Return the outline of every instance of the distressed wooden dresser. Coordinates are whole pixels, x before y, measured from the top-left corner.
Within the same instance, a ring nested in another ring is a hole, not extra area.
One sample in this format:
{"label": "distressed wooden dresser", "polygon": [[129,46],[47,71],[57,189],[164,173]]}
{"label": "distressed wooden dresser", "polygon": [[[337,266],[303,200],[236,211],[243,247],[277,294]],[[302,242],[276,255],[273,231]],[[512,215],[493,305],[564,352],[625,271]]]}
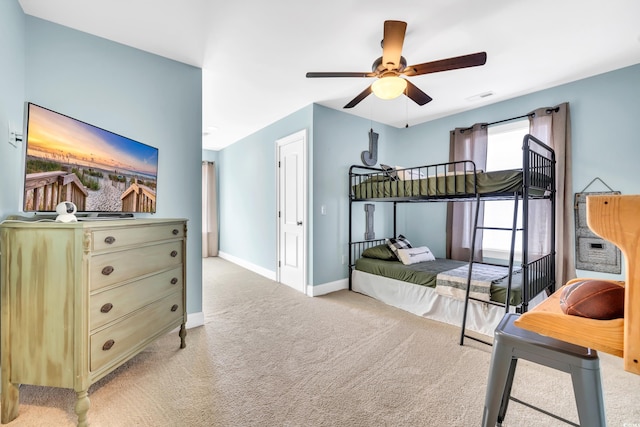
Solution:
{"label": "distressed wooden dresser", "polygon": [[87,426],[87,414],[90,404],[87,392],[89,386],[137,354],[157,338],[180,326],[180,348],[185,348],[186,298],[185,266],[186,256],[186,219],[128,219],[70,223],[5,221],[0,226],[1,352],[1,422],[8,423],[19,415],[19,384],[72,388],[77,396],[75,408],[79,426]]}

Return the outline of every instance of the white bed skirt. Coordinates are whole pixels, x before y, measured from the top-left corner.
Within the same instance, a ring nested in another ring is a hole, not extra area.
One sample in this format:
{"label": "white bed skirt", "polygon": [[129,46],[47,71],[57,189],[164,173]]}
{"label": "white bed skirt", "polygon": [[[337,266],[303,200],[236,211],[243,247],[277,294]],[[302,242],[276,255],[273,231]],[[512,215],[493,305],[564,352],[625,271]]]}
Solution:
{"label": "white bed skirt", "polygon": [[[387,304],[423,317],[461,327],[464,308],[464,301],[437,294],[433,288],[413,284],[360,271],[354,269],[352,277],[352,290],[359,293],[370,296]],[[469,301],[466,328],[473,331],[492,337],[495,329],[505,313],[504,307],[473,301]],[[547,297],[543,291],[529,303],[529,309],[543,301]],[[515,307],[511,307],[510,311],[515,312]]]}

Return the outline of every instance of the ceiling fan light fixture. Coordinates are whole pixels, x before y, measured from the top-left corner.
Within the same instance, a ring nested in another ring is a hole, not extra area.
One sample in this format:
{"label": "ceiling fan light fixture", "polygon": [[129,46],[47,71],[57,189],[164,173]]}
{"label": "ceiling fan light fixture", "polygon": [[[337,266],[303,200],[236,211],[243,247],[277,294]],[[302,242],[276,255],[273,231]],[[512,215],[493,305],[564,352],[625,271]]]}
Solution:
{"label": "ceiling fan light fixture", "polygon": [[404,92],[407,86],[407,82],[405,79],[398,76],[386,76],[380,78],[373,83],[371,87],[372,91],[378,98],[388,100],[396,98]]}

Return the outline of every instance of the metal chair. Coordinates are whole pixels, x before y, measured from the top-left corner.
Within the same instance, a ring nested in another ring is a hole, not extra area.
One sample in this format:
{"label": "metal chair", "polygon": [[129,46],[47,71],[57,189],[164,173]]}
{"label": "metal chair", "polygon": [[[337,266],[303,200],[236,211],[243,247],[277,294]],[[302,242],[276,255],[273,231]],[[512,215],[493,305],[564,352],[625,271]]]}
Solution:
{"label": "metal chair", "polygon": [[523,359],[571,374],[580,425],[584,427],[602,427],[606,425],[598,355],[597,351],[540,335],[515,326],[514,321],[520,315],[512,313],[505,315],[495,331],[489,378],[486,394],[482,426],[491,427],[501,424],[505,417],[511,393],[512,384],[518,360]]}
{"label": "metal chair", "polygon": [[[512,382],[518,359],[522,358],[563,371],[571,373],[578,412],[581,426],[605,426],[605,418],[598,358],[596,350],[622,357],[624,369],[631,373],[640,374],[640,311],[636,308],[640,307],[640,221],[637,216],[640,209],[640,195],[593,195],[587,197],[587,222],[591,230],[601,237],[610,241],[620,248],[625,257],[625,281],[621,282],[625,288],[624,319],[599,320],[563,314],[559,302],[562,288],[558,290],[545,301],[522,315],[507,314],[495,330],[495,338],[483,417],[483,426],[493,426],[504,419],[510,396]],[[573,279],[569,283],[586,279]]]}

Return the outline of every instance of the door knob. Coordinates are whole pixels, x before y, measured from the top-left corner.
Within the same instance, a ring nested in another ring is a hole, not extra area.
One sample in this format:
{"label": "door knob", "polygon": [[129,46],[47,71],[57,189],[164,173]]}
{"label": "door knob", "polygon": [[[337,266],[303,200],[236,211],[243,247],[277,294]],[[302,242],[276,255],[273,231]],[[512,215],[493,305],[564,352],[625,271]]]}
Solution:
{"label": "door knob", "polygon": [[297,224],[299,226],[301,226],[303,224],[302,221],[298,221]]}

